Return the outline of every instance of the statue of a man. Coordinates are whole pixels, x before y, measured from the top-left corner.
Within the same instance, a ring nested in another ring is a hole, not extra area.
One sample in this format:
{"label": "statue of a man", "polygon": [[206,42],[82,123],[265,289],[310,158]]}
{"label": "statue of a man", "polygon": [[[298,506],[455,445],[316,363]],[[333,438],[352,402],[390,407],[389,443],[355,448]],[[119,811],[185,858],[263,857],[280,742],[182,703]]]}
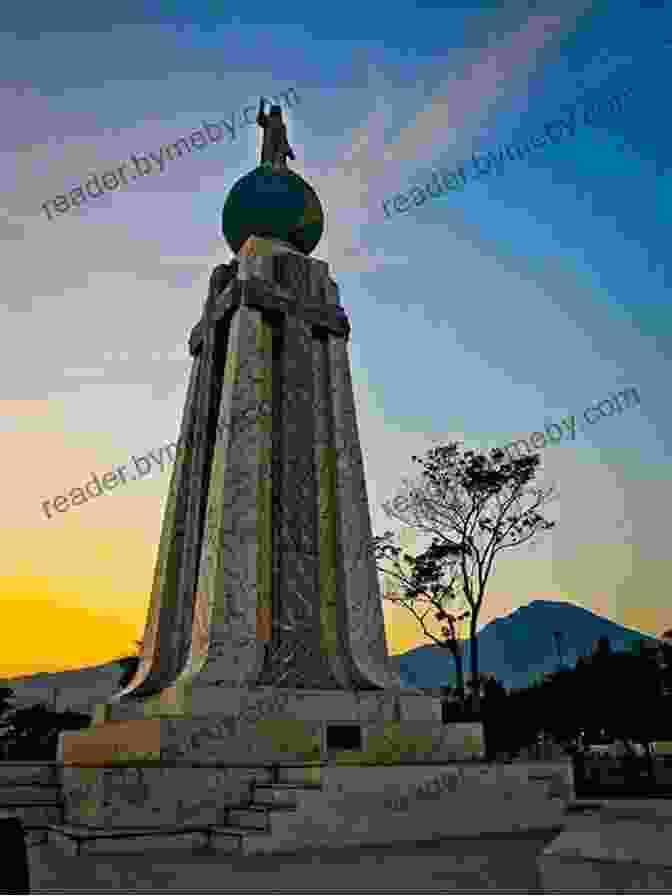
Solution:
{"label": "statue of a man", "polygon": [[282,120],[281,106],[272,104],[268,116],[264,111],[264,97],[260,99],[257,123],[264,130],[263,142],[261,154],[261,164],[269,163],[275,168],[287,168],[286,159],[296,160],[288,141],[286,127]]}

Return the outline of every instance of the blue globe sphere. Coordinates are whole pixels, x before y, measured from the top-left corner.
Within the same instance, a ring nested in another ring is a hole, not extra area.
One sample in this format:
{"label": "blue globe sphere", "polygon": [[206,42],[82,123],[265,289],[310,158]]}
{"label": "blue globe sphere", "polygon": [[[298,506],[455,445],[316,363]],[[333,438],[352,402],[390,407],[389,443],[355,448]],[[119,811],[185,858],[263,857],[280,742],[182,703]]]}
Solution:
{"label": "blue globe sphere", "polygon": [[252,235],[284,241],[306,255],[310,254],[318,245],[324,230],[324,213],[319,199],[313,188],[295,172],[287,169],[281,171],[273,170],[270,164],[263,164],[238,180],[231,189],[225,201],[222,213],[222,232],[232,251],[237,254],[247,239]]}

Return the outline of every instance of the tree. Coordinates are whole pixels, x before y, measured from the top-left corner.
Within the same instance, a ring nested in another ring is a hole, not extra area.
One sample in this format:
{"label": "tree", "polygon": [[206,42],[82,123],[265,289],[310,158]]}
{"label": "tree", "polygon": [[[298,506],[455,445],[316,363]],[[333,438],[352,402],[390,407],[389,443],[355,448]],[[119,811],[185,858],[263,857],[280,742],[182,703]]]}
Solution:
{"label": "tree", "polygon": [[[517,547],[530,541],[538,534],[555,526],[537,511],[547,502],[558,496],[553,488],[544,489],[530,485],[540,463],[539,453],[511,460],[499,449],[492,450],[489,456],[463,450],[457,441],[429,450],[424,458],[412,457],[422,468],[420,480],[413,483],[405,481],[402,492],[382,506],[387,515],[433,537],[432,545],[424,554],[425,569],[421,563],[414,585],[418,593],[441,573],[448,574],[450,594],[457,580],[468,607],[471,678],[474,683],[479,680],[477,629],[479,615],[496,555],[504,549]],[[473,691],[473,709],[478,710],[480,697],[477,686]]]}
{"label": "tree", "polygon": [[612,656],[612,650],[610,640],[608,636],[602,636],[598,638],[593,655],[596,659],[600,660]]}
{"label": "tree", "polygon": [[[8,724],[6,718],[8,712],[12,710],[15,699],[14,691],[10,688],[6,687],[0,687],[0,741],[8,728]],[[6,759],[7,748],[3,745],[2,749],[0,749],[0,756]]]}
{"label": "tree", "polygon": [[[433,546],[416,557],[406,553],[402,556],[406,569],[405,571],[399,559],[401,549],[392,545],[393,533],[389,531],[382,536],[374,539],[374,554],[379,561],[394,560],[393,571],[379,564],[379,570],[395,577],[403,585],[403,595],[387,593],[384,598],[407,609],[413,615],[427,637],[437,645],[450,651],[456,665],[457,695],[461,701],[464,697],[464,680],[461,643],[455,625],[469,616],[469,610],[456,614],[447,612],[447,605],[456,598],[454,587],[456,572],[450,570],[447,583],[441,583],[446,571],[441,565],[441,551]],[[432,612],[436,621],[446,623],[441,628],[441,638],[427,628],[426,619]]]}
{"label": "tree", "polygon": [[15,695],[13,689],[6,687],[0,687],[0,720],[5,715],[7,711],[11,709],[12,705],[15,700]]}
{"label": "tree", "polygon": [[659,638],[660,649],[662,653],[661,672],[661,692],[662,696],[672,696],[672,629],[664,632]]}
{"label": "tree", "polygon": [[633,746],[638,743],[643,746],[649,777],[655,781],[655,771],[651,743],[665,735],[669,714],[669,702],[661,692],[661,672],[656,655],[652,651],[642,650],[638,643],[635,651],[613,652],[607,638],[602,638],[597,643],[592,656],[578,661],[575,669],[569,676],[569,688],[565,694],[558,693],[555,699],[548,699],[548,705],[555,714],[565,706],[571,707],[571,722],[586,734],[586,742],[590,743],[606,734],[609,739],[620,741],[625,747],[626,755],[622,761],[624,772],[636,771],[641,762]]}
{"label": "tree", "polygon": [[[654,740],[658,739],[666,726],[665,719],[669,717],[669,708],[661,693],[661,673],[654,652],[646,649],[643,644],[644,649],[637,655],[619,654],[624,670],[616,684],[618,694],[614,696],[614,703],[620,703],[618,717],[631,739],[639,743],[644,747],[649,777],[655,780],[655,768],[651,745]],[[614,715],[618,714],[615,708]]]}
{"label": "tree", "polygon": [[91,715],[69,711],[55,713],[42,703],[37,703],[31,706],[12,710],[3,722],[3,731],[2,738],[11,745],[12,753],[21,760],[48,759],[55,757],[58,734],[65,730],[80,730],[89,726],[91,722]]}
{"label": "tree", "polygon": [[493,676],[489,676],[483,683],[483,712],[484,732],[487,758],[494,761],[499,753],[508,752],[510,755],[513,751],[508,727],[510,723],[507,710],[510,702],[505,687]]}

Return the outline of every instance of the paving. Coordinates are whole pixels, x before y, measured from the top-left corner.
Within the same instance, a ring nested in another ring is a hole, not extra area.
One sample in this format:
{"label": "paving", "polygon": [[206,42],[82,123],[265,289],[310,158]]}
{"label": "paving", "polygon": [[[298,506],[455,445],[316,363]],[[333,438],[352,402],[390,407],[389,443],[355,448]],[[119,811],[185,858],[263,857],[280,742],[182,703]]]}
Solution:
{"label": "paving", "polygon": [[[239,856],[218,848],[208,852],[185,838],[166,841],[165,848],[144,849],[137,840],[121,843],[110,851],[74,857],[66,846],[55,842],[28,845],[31,893],[364,893],[417,893],[456,892],[543,893],[536,862],[541,852],[560,833],[558,829],[414,843],[334,849],[313,849],[285,855]],[[597,813],[609,824],[609,816],[646,816],[654,810],[660,817],[672,814],[672,804],[664,801],[603,800],[607,812],[598,812],[596,801],[582,800],[565,819],[564,831],[592,831]]]}
{"label": "paving", "polygon": [[604,800],[604,806],[596,812],[574,813],[568,816],[563,832],[540,858],[540,875],[548,893],[589,893],[594,892],[617,893],[651,892],[664,893],[672,892],[672,860],[670,856],[670,834],[672,819],[672,803],[663,799],[649,800],[617,800]]}
{"label": "paving", "polygon": [[279,893],[417,893],[458,892],[541,893],[536,861],[538,854],[558,834],[558,830],[531,832],[388,846],[306,850],[296,854],[240,857],[218,851],[209,853],[194,847],[169,848],[130,852],[122,847],[113,853],[72,856],[58,844],[42,844],[29,846],[31,893]]}

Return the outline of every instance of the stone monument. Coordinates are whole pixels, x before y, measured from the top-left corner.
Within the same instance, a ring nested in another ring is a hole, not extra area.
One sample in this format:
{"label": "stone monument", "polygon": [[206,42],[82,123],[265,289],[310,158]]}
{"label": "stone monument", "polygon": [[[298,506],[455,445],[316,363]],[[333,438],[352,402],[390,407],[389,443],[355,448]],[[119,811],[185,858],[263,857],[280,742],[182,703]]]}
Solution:
{"label": "stone monument", "polygon": [[278,110],[265,117],[261,102],[259,124],[265,128],[261,165],[235,183],[223,207],[223,233],[236,258],[214,269],[202,316],[188,338],[193,361],[162,529],[139,667],[129,685],[97,708],[91,729],[61,735],[59,754],[65,763],[107,766],[123,760],[250,762],[293,760],[462,759],[483,756],[482,725],[442,726],[440,699],[403,688],[389,661],[347,347],[351,328],[326,262],[309,257],[322,236],[325,215],[315,190],[285,164],[293,154]]}

